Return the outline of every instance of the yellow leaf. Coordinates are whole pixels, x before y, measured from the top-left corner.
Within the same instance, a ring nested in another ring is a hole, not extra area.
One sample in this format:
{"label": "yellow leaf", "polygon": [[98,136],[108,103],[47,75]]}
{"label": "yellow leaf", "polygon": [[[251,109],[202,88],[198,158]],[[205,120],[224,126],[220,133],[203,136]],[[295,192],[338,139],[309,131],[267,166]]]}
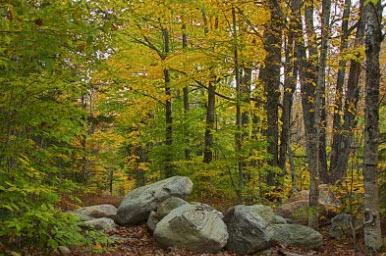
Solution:
{"label": "yellow leaf", "polygon": [[102,247],[100,243],[96,243],[94,247],[95,250],[102,250]]}
{"label": "yellow leaf", "polygon": [[20,256],[22,255],[14,251],[13,252],[12,250],[10,254],[13,256]]}

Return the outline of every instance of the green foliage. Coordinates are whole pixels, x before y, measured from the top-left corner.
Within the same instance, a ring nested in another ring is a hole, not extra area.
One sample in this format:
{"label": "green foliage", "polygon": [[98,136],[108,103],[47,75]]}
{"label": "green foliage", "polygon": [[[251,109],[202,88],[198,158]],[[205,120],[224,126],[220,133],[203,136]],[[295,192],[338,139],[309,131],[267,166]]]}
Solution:
{"label": "green foliage", "polygon": [[[78,219],[73,215],[63,212],[55,206],[60,201],[60,190],[54,186],[43,183],[45,174],[27,166],[21,166],[16,173],[15,169],[12,174],[0,169],[0,238],[3,243],[12,246],[36,246],[55,249],[60,245],[90,245],[96,240],[106,243],[106,236],[98,232],[89,232],[84,235],[81,234],[81,228],[78,224]],[[65,186],[68,191],[70,186]]]}

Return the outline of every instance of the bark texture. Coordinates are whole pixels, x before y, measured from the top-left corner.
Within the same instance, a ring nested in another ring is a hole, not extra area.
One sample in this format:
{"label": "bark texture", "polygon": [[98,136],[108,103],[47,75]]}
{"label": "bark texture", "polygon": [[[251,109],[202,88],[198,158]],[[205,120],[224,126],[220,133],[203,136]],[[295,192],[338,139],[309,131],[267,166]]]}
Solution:
{"label": "bark texture", "polygon": [[366,57],[366,84],[365,115],[365,137],[364,160],[364,186],[365,190],[364,203],[364,227],[365,243],[367,247],[377,251],[382,247],[382,238],[380,224],[380,210],[379,199],[378,176],[378,161],[379,127],[379,105],[380,69],[379,56],[383,37],[380,22],[382,19],[382,13],[381,0],[376,5],[371,2],[364,6],[365,12],[365,35]]}
{"label": "bark texture", "polygon": [[[279,134],[278,121],[279,118],[278,113],[280,94],[279,90],[280,80],[281,56],[281,35],[282,17],[280,3],[276,0],[268,1],[271,12],[271,18],[267,27],[266,25],[264,47],[267,52],[267,56],[265,60],[265,64],[260,73],[260,78],[265,86],[264,90],[267,98],[266,106],[268,127],[266,133],[268,141],[268,153],[270,154],[269,165],[278,167],[278,156],[279,152],[278,141]],[[271,186],[277,185],[277,173],[271,171],[267,177],[267,184]]]}

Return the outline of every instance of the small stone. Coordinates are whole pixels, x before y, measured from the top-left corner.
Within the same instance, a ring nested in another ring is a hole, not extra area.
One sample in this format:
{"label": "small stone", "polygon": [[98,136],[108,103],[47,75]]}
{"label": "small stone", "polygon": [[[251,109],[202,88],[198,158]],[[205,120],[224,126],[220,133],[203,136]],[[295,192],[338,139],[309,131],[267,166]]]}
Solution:
{"label": "small stone", "polygon": [[116,226],[113,220],[109,218],[107,218],[103,217],[105,218],[100,218],[87,221],[84,222],[84,224],[92,226],[96,229],[99,230],[103,230],[106,232],[110,232],[115,230]]}
{"label": "small stone", "polygon": [[60,254],[65,255],[70,255],[71,253],[71,251],[68,247],[64,246],[58,246],[58,252],[59,250]]}

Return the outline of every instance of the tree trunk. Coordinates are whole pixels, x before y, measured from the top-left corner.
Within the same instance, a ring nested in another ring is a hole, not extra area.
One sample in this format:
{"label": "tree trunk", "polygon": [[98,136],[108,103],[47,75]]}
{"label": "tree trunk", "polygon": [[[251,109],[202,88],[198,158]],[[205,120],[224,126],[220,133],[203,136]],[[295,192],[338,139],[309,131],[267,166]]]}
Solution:
{"label": "tree trunk", "polygon": [[[268,164],[275,167],[278,167],[278,136],[279,131],[278,126],[278,110],[280,95],[279,91],[280,79],[281,57],[281,16],[280,3],[275,0],[270,0],[269,3],[271,11],[271,18],[267,26],[264,34],[265,36],[264,47],[267,52],[267,56],[265,60],[265,65],[260,72],[260,77],[265,86],[264,88],[267,98],[266,106],[268,127],[267,128],[266,134],[268,141],[268,152],[271,158],[269,159]],[[272,171],[268,173],[267,179],[267,183],[270,187],[278,184],[277,173]]]}
{"label": "tree trunk", "polygon": [[382,21],[382,13],[381,0],[375,4],[370,1],[364,6],[366,23],[365,28],[366,64],[366,88],[365,111],[365,132],[364,159],[364,187],[365,191],[364,198],[364,224],[365,245],[375,251],[379,250],[382,246],[382,238],[380,224],[380,210],[379,199],[378,176],[378,155],[379,133],[379,98],[380,78],[381,76],[379,59],[382,39],[383,39],[380,21]]}
{"label": "tree trunk", "polygon": [[[185,120],[184,118],[185,123],[184,127],[184,131],[186,139],[185,157],[186,159],[190,159],[189,139],[188,124],[186,123],[187,121],[187,114],[189,110],[189,87],[188,85],[183,88],[183,101]],[[182,36],[182,46],[184,50],[187,46],[187,36],[185,32],[184,32]],[[183,30],[184,31],[185,31],[186,27],[185,23],[182,28]]]}
{"label": "tree trunk", "polygon": [[215,85],[211,81],[208,86],[208,91],[207,110],[206,119],[205,140],[204,157],[203,162],[205,163],[209,163],[212,161],[213,157],[213,151],[212,153],[213,145],[213,135],[212,133],[214,128],[215,116]]}
{"label": "tree trunk", "polygon": [[[352,131],[356,124],[355,120],[357,108],[357,104],[359,97],[359,79],[361,71],[361,62],[356,60],[351,60],[348,80],[347,85],[347,90],[344,107],[344,117],[343,127],[340,123],[341,119],[340,115],[336,116],[334,112],[334,133],[330,165],[330,182],[328,183],[334,184],[345,176],[347,172],[350,149],[352,141],[353,131]],[[364,0],[361,0],[361,16],[358,22],[358,24],[355,41],[355,47],[359,47],[363,42],[364,29],[363,8],[363,4]],[[341,111],[342,107],[338,107],[334,111]],[[341,98],[339,102],[341,104]]]}
{"label": "tree trunk", "polygon": [[[166,112],[165,119],[166,124],[165,137],[165,143],[167,147],[166,157],[165,162],[165,177],[169,177],[173,176],[172,159],[172,148],[171,148],[173,141],[172,134],[173,136],[172,119],[172,109],[170,81],[171,80],[170,76],[170,72],[166,67],[164,70],[165,96],[166,94],[167,98],[165,102],[165,114]],[[167,27],[162,29],[163,34],[165,58],[170,52],[170,42],[169,33]]]}
{"label": "tree trunk", "polygon": [[[242,141],[244,141],[249,138],[247,137],[249,136],[248,131],[249,122],[250,120],[249,115],[249,111],[251,92],[252,74],[252,70],[253,69],[244,67],[243,70],[243,76],[241,80],[242,80],[240,91],[241,91],[241,101],[243,105],[242,109],[241,110],[241,116],[242,136]],[[246,169],[248,163],[244,160],[243,163],[244,182],[246,182],[250,181],[251,176],[250,171],[249,172],[247,167]]]}
{"label": "tree trunk", "polygon": [[[238,51],[237,25],[236,14],[235,9],[232,5],[232,25],[234,45],[234,67],[236,87],[236,127],[237,127],[235,139],[236,139],[236,147],[238,162],[238,181],[239,189],[242,189],[244,186],[243,161],[242,163],[242,134],[241,127],[242,129],[241,112],[241,100],[240,77],[240,69]],[[239,199],[241,199],[241,195],[239,193]]]}
{"label": "tree trunk", "polygon": [[285,53],[285,72],[283,106],[281,119],[282,123],[282,129],[280,139],[280,144],[279,163],[280,167],[283,171],[283,175],[287,172],[286,167],[286,155],[290,146],[289,142],[290,138],[291,115],[292,109],[293,97],[293,93],[295,89],[295,77],[297,72],[295,69],[293,52],[294,54],[294,44],[293,19],[296,18],[292,15],[290,19],[289,31],[287,43]]}
{"label": "tree trunk", "polygon": [[319,227],[318,221],[319,217],[318,203],[319,193],[318,189],[319,183],[319,174],[321,170],[322,162],[320,155],[320,148],[323,146],[320,142],[320,135],[323,129],[321,121],[323,104],[322,106],[323,89],[325,81],[325,77],[326,61],[327,57],[329,24],[330,18],[331,0],[322,0],[322,18],[321,41],[318,73],[316,91],[315,95],[314,118],[314,123],[313,136],[316,149],[312,154],[313,162],[309,167],[310,175],[310,184],[309,205],[311,209],[308,220],[308,224],[311,228],[318,229]]}
{"label": "tree trunk", "polygon": [[[213,74],[211,80],[209,83],[207,93],[208,93],[207,104],[206,122],[204,144],[205,142],[204,149],[204,155],[203,162],[205,163],[209,163],[212,161],[213,157],[213,132],[215,121],[215,92],[216,88],[215,84],[216,78]],[[204,32],[206,36],[209,31],[208,24],[205,12],[202,12],[202,14],[204,25]]]}

